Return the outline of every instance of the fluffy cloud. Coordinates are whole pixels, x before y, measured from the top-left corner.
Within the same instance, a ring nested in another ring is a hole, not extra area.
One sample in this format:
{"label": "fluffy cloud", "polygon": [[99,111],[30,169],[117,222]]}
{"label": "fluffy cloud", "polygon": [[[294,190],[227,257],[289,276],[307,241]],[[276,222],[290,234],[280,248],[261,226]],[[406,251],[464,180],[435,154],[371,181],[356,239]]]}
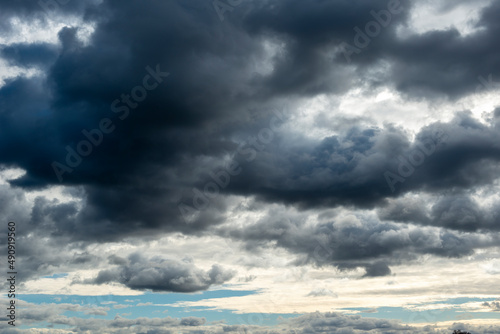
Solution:
{"label": "fluffy cloud", "polygon": [[[475,35],[463,38],[450,31],[411,36],[400,41],[395,29],[406,20],[413,4],[402,0],[404,10],[352,63],[360,70],[353,73],[338,59],[333,66],[321,50],[335,49],[336,42],[351,40],[354,26],[362,26],[373,19],[371,10],[385,10],[387,1],[359,1],[355,10],[350,5],[331,2],[313,5],[296,2],[256,2],[251,14],[232,26],[218,24],[212,8],[198,1],[186,6],[179,2],[135,4],[131,2],[106,1],[99,4],[61,6],[62,10],[86,11],[86,18],[96,26],[89,44],[83,44],[77,36],[78,28],[64,28],[59,33],[60,46],[15,44],[3,47],[3,57],[18,66],[49,65],[46,76],[35,78],[14,78],[0,89],[2,101],[2,132],[1,163],[22,167],[28,172],[11,184],[26,188],[37,188],[59,183],[52,164],[55,160],[67,166],[66,157],[86,138],[82,131],[96,129],[103,118],[110,118],[114,127],[78,166],[63,174],[63,184],[84,186],[86,205],[76,219],[63,222],[67,233],[79,238],[113,238],[134,233],[136,229],[193,232],[221,222],[217,213],[207,210],[192,225],[186,225],[178,208],[179,201],[192,205],[193,187],[202,187],[209,181],[208,174],[221,168],[221,158],[229,156],[239,161],[243,172],[228,185],[226,192],[309,207],[347,205],[362,207],[377,205],[385,198],[416,190],[439,191],[453,187],[467,188],[492,182],[498,174],[498,129],[496,117],[488,124],[479,123],[466,114],[459,115],[450,123],[429,125],[418,133],[414,142],[400,129],[353,127],[342,136],[329,136],[320,141],[292,140],[287,132],[275,132],[273,141],[265,146],[264,152],[278,152],[275,156],[260,153],[258,161],[247,162],[249,156],[236,153],[246,133],[255,135],[270,118],[272,106],[286,95],[297,96],[334,92],[337,84],[340,93],[349,87],[349,80],[326,80],[344,73],[365,85],[370,83],[360,69],[371,69],[381,59],[390,59],[391,69],[384,80],[405,92],[430,90],[444,95],[473,92],[477,74],[494,72],[495,61],[477,61],[484,56],[495,60],[495,43],[488,43],[498,28],[490,15],[499,9],[495,3],[483,12],[482,29]],[[436,139],[437,134],[446,136],[446,145],[438,148],[412,176],[397,184],[393,193],[381,173],[397,171],[400,157],[408,159],[420,144]],[[148,68],[171,72],[139,103],[126,101],[126,95],[143,82]],[[248,60],[270,62],[274,70],[268,75],[258,75]],[[446,69],[442,83],[432,79],[437,67]],[[477,56],[461,51],[471,44],[473,38]],[[216,198],[210,206],[225,210],[222,198]],[[413,75],[399,69],[400,63],[409,64]],[[455,59],[456,64],[441,66],[442,59]],[[11,15],[29,15],[34,9],[26,9]],[[270,40],[273,46],[269,52],[261,42]],[[290,76],[298,66],[302,74]],[[255,153],[263,146],[257,139]],[[148,16],[147,24],[137,17]],[[458,59],[447,54],[465,55]],[[467,68],[466,74],[454,69]],[[485,68],[472,68],[467,63]],[[231,41],[238,39],[237,48]],[[419,50],[434,50],[430,54]]]}
{"label": "fluffy cloud", "polygon": [[[283,252],[288,267],[335,267],[343,271],[363,269],[359,277],[371,280],[397,274],[394,267],[426,257],[464,259],[497,246],[500,214],[498,193],[500,149],[500,109],[453,106],[453,117],[438,116],[441,106],[498,90],[500,73],[499,22],[500,5],[497,1],[481,2],[467,34],[453,24],[420,32],[412,26],[424,3],[411,0],[306,1],[294,0],[254,0],[218,13],[211,1],[47,0],[1,1],[0,30],[6,37],[0,46],[0,60],[6,67],[0,92],[0,171],[7,182],[0,183],[0,215],[4,221],[17,221],[21,282],[56,273],[73,273],[72,280],[142,291],[196,292],[230,282],[235,272],[220,265],[169,259],[151,249],[145,256],[111,254],[114,248],[141,247],[169,235],[223,239],[236,245],[229,256],[234,267],[243,266],[237,257],[258,252]],[[85,320],[44,312],[32,315],[33,321],[45,317],[55,325],[67,325],[81,332],[105,326],[112,332],[125,332],[127,325],[148,333],[174,331],[179,327],[204,327],[227,332],[243,330],[245,326],[208,324],[204,318]],[[418,329],[390,321],[317,313],[285,321],[282,330],[307,333],[430,332],[442,329]],[[412,128],[379,115],[392,112],[383,102],[384,95],[398,96],[401,110],[416,101],[424,101],[430,108],[400,116],[410,123],[415,116],[425,121]],[[435,4],[439,16],[470,6],[466,1],[441,1]],[[375,92],[377,103],[370,108],[344,102],[353,96],[366,97]],[[42,27],[40,36],[28,36],[18,27],[27,23]],[[309,290],[309,297],[333,296],[331,289]],[[269,328],[245,328],[257,333]],[[6,241],[5,231],[0,231],[1,243]],[[483,306],[498,309],[495,301]],[[309,117],[307,124],[294,124]],[[109,253],[96,251],[109,246]],[[99,308],[94,315],[107,313]],[[23,171],[6,176],[14,169]]]}
{"label": "fluffy cloud", "polygon": [[123,284],[131,289],[142,290],[181,292],[189,293],[207,289],[212,285],[219,285],[224,283],[233,277],[234,273],[224,269],[217,265],[213,265],[210,270],[204,271],[197,268],[189,261],[179,261],[155,258],[151,259],[145,258],[138,254],[133,254],[128,258],[128,263],[120,265],[118,268],[101,270],[96,278],[87,283],[99,284],[116,282]]}

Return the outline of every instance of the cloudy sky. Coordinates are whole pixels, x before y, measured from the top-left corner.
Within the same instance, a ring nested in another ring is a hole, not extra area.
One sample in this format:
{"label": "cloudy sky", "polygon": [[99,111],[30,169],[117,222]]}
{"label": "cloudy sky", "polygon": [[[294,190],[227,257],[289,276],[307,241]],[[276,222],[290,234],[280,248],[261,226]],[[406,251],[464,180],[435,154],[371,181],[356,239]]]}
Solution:
{"label": "cloudy sky", "polygon": [[[8,221],[16,222],[17,316],[15,328],[2,318],[0,333],[213,333],[449,333],[458,328],[477,334],[500,333],[500,72],[500,0],[149,0],[0,0],[0,189],[1,243],[6,250]],[[5,251],[1,277],[8,271]],[[1,305],[9,303],[4,285]]]}

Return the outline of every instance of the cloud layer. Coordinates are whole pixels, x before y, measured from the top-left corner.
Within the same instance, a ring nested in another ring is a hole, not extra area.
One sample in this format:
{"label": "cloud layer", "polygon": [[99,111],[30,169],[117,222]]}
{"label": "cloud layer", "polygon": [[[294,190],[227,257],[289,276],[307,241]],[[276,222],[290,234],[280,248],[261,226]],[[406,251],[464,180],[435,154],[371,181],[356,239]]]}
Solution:
{"label": "cloud layer", "polygon": [[[257,267],[270,271],[280,260],[289,272],[316,268],[355,274],[358,280],[374,281],[398,276],[398,267],[409,263],[425,266],[423,259],[452,259],[466,262],[472,256],[480,257],[497,249],[500,213],[499,183],[500,137],[500,108],[493,95],[500,90],[499,1],[483,1],[469,14],[470,1],[439,1],[431,14],[429,3],[407,0],[306,1],[294,0],[258,0],[221,5],[221,1],[68,1],[54,0],[1,2],[0,27],[0,62],[5,68],[0,89],[0,214],[4,221],[17,221],[21,281],[34,284],[45,275],[72,273],[68,291],[85,286],[121,288],[131,293],[191,293],[214,289],[221,285],[249,283],[258,277],[244,271]],[[107,313],[103,308],[90,311],[65,305],[53,313],[33,312],[33,323],[45,317],[54,325],[66,325],[80,332],[106,326],[110,332],[125,332],[128,325],[147,333],[181,330],[196,332],[239,332],[241,326],[209,323],[203,317],[148,319],[83,320],[64,315],[62,311]],[[399,323],[332,313],[314,313],[283,321],[282,330],[296,333],[443,332],[441,328],[420,329]],[[164,254],[151,245],[165,237],[195,240],[223,240],[232,246],[224,258],[213,258],[194,246],[183,256]],[[310,297],[318,298],[338,296],[327,286],[311,290]],[[260,253],[276,259],[255,264]],[[31,34],[26,22],[41,28],[39,34]],[[496,312],[499,303],[490,301],[483,305]],[[249,329],[256,333],[271,330],[262,326]],[[419,31],[414,21],[432,27]],[[428,22],[442,19],[439,29]],[[491,329],[470,327],[485,334]],[[113,249],[127,250],[122,254],[112,254]],[[0,231],[0,240],[6,240],[6,231]],[[488,276],[499,272],[488,267]]]}

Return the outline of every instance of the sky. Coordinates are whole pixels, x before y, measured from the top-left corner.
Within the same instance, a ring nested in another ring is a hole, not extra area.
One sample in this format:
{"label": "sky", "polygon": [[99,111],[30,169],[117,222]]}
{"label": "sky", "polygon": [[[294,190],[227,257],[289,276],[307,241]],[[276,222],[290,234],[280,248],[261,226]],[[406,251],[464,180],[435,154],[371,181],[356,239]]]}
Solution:
{"label": "sky", "polygon": [[[1,314],[0,333],[74,333],[215,334],[230,333],[447,334],[459,329],[475,334],[500,333],[500,105],[500,20],[500,1],[496,0],[78,0],[0,0],[0,242],[2,249],[2,306],[15,302],[15,322]],[[15,222],[15,297],[9,297],[7,249],[9,222]]]}

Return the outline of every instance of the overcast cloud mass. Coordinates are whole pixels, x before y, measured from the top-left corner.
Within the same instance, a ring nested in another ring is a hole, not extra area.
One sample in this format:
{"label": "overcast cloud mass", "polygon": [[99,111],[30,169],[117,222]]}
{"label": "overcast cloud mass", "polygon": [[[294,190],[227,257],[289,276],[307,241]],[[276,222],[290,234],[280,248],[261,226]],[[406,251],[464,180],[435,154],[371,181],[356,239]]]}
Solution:
{"label": "overcast cloud mass", "polygon": [[[475,334],[500,333],[500,100],[500,0],[441,0],[145,0],[0,0],[0,217],[0,244],[7,249],[8,222],[16,222],[16,318],[1,322],[0,333],[426,333],[447,334],[459,329]],[[7,259],[5,251],[3,305],[10,304]]]}

